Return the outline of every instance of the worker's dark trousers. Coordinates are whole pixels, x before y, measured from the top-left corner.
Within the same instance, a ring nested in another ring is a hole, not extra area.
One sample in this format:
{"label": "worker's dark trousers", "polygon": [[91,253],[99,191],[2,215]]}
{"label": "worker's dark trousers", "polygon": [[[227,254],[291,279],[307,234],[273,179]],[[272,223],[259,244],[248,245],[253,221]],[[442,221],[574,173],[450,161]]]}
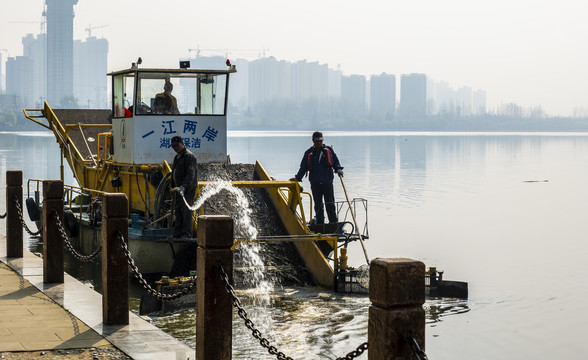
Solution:
{"label": "worker's dark trousers", "polygon": [[334,196],[333,183],[319,184],[321,183],[311,183],[311,189],[313,197],[314,203],[314,207],[316,215],[316,224],[324,224],[324,218],[323,197],[324,199],[324,204],[326,208],[328,218],[330,223],[335,223],[338,221],[336,212],[336,208],[334,202]]}
{"label": "worker's dark trousers", "polygon": [[[176,193],[175,218],[174,231],[173,238],[192,237],[193,223],[192,215],[193,213],[186,205],[182,199],[180,194]],[[193,205],[194,201],[195,191],[186,191],[184,194],[186,201],[189,205]]]}

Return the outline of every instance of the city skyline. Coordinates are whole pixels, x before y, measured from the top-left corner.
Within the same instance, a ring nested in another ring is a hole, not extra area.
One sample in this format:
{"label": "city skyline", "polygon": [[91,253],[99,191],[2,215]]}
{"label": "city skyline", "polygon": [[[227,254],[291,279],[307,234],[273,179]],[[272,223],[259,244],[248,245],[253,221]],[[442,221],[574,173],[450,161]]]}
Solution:
{"label": "city skyline", "polygon": [[[391,4],[383,1],[369,1],[363,4],[328,1],[319,3],[302,1],[292,4],[267,1],[206,3],[195,3],[179,0],[166,7],[169,13],[161,17],[160,3],[150,0],[118,2],[80,0],[74,8],[74,39],[81,39],[90,34],[108,39],[110,46],[108,71],[127,67],[140,55],[146,67],[177,67],[177,59],[193,57],[194,53],[187,50],[199,46],[206,55],[220,55],[223,49],[231,49],[230,58],[254,59],[261,53],[294,62],[301,59],[325,63],[334,68],[339,65],[344,75],[359,74],[367,77],[383,73],[396,74],[422,73],[435,80],[448,82],[453,88],[467,87],[486,90],[488,110],[511,102],[526,107],[541,106],[548,115],[570,116],[578,108],[586,108],[587,91],[584,85],[588,79],[587,54],[581,47],[588,25],[582,18],[588,6],[576,1],[566,0],[552,4],[527,1],[480,3],[473,4],[452,0],[443,3],[427,0],[416,3]],[[0,48],[9,50],[2,53],[3,58],[21,55],[21,38],[28,33],[39,33],[43,0],[28,0],[11,5],[11,11],[3,11],[0,17]],[[17,23],[30,20],[38,23]]]}

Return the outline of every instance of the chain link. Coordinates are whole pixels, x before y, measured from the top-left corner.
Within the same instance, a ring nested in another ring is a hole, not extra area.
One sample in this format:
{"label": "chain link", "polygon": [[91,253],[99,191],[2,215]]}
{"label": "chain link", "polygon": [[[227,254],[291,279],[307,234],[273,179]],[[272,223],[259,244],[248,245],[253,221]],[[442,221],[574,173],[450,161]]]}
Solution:
{"label": "chain link", "polygon": [[[243,307],[239,299],[236,295],[233,286],[230,284],[228,276],[221,264],[220,269],[220,276],[225,285],[225,289],[232,299],[232,304],[237,310],[238,315],[243,319],[246,327],[252,331],[253,337],[259,340],[261,346],[267,349],[270,354],[276,356],[278,360],[293,360],[292,358],[279,351],[276,347],[270,344],[269,340],[263,337],[260,331],[255,326],[252,320],[250,320],[246,311]],[[335,360],[351,360],[360,355],[368,348],[367,342],[366,342],[357,347],[357,349],[349,353],[343,358],[338,358]]]}
{"label": "chain link", "polygon": [[257,329],[255,327],[254,323],[250,320],[246,311],[242,306],[241,302],[237,297],[226,273],[224,269],[221,264],[220,269],[220,276],[223,281],[225,285],[225,289],[231,297],[233,306],[238,309],[237,313],[244,321],[246,327],[252,331],[252,335],[258,340],[260,341],[260,345],[268,350],[271,355],[275,355],[279,360],[294,360],[290,357],[287,357],[284,353],[280,352],[275,346],[271,346],[268,340],[262,336],[261,332]]}
{"label": "chain link", "polygon": [[19,220],[21,223],[23,227],[29,235],[33,236],[37,236],[41,234],[42,230],[43,229],[40,229],[36,232],[34,232],[28,228],[23,218],[22,208],[19,200],[17,196],[15,194],[14,201],[15,205],[17,209],[17,213]]}
{"label": "chain link", "polygon": [[339,357],[335,360],[351,360],[355,358],[360,356],[365,351],[368,349],[368,342],[365,342],[361,344],[356,348],[357,349],[350,352],[344,357]]}
{"label": "chain link", "polygon": [[118,230],[117,235],[121,243],[121,246],[126,257],[131,270],[140,283],[152,296],[161,301],[169,301],[177,299],[190,293],[195,292],[196,286],[196,279],[191,282],[188,287],[183,288],[181,292],[178,292],[174,294],[164,294],[158,291],[149,285],[140,272],[138,268],[135,264],[122,233]]}
{"label": "chain link", "polygon": [[428,358],[426,354],[419,346],[416,340],[412,336],[408,336],[405,338],[411,347],[415,356],[418,360],[428,360]]}
{"label": "chain link", "polygon": [[100,254],[102,250],[102,245],[93,253],[89,255],[82,255],[76,251],[71,243],[62,223],[58,213],[54,211],[53,213],[56,221],[57,228],[67,248],[74,257],[79,260],[83,262],[90,262]]}

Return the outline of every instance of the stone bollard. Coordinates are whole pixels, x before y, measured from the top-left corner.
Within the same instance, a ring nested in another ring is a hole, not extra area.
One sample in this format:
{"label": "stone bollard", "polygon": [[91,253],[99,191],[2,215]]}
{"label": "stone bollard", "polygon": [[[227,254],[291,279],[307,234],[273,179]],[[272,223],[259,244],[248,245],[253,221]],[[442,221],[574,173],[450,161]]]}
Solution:
{"label": "stone bollard", "polygon": [[402,258],[383,259],[379,258],[373,260],[370,265],[369,297],[372,304],[369,309],[368,332],[368,360],[393,359],[413,359],[414,355],[410,343],[405,340],[407,336],[413,337],[424,352],[425,340],[425,313],[422,306],[425,301],[425,265],[419,261]]}
{"label": "stone bollard", "polygon": [[225,285],[220,276],[220,265],[222,265],[232,285],[233,281],[233,221],[231,217],[206,215],[199,217],[199,222],[197,234],[198,243],[197,254],[197,290],[196,313],[196,360],[230,360],[232,355],[232,299],[225,289]]}
{"label": "stone bollard", "polygon": [[43,182],[43,279],[44,283],[64,283],[64,241],[59,230],[55,217],[56,212],[62,224],[64,224],[63,182],[59,180],[47,180]]}
{"label": "stone bollard", "polygon": [[118,234],[120,232],[126,241],[128,246],[128,199],[126,195],[121,193],[116,193],[112,194],[104,194],[102,203],[102,283],[103,323],[107,325],[125,325],[129,324],[129,280],[128,261],[123,250]]}
{"label": "stone bollard", "polygon": [[[19,170],[15,171],[7,171],[6,175],[6,252],[8,258],[23,258],[23,229],[14,200],[15,196],[21,201],[23,196],[22,187],[22,171]],[[21,203],[21,209],[25,208]]]}

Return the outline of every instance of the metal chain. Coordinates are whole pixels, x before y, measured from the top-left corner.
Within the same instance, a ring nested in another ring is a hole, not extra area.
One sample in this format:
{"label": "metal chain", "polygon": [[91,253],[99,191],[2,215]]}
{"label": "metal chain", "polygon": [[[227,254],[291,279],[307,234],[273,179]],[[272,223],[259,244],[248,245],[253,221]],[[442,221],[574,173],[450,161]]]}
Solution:
{"label": "metal chain", "polygon": [[360,345],[354,350],[350,352],[344,357],[339,357],[335,360],[351,360],[355,358],[360,356],[365,351],[368,349],[368,342],[365,342]]}
{"label": "metal chain", "polygon": [[196,279],[187,287],[183,288],[182,291],[174,294],[164,294],[158,291],[149,285],[142,275],[139,271],[138,267],[136,266],[128,248],[127,244],[121,232],[117,230],[117,236],[121,242],[121,246],[126,257],[129,265],[134,275],[139,281],[140,283],[152,296],[161,301],[170,301],[179,298],[195,291],[196,287]]}
{"label": "metal chain", "polygon": [[53,212],[56,222],[57,228],[67,248],[74,257],[79,260],[83,262],[90,262],[100,254],[102,250],[102,245],[96,251],[89,255],[83,255],[77,252],[69,240],[69,238],[64,228],[58,213],[55,211]]}
{"label": "metal chain", "polygon": [[26,224],[23,218],[22,209],[20,202],[17,196],[15,194],[14,201],[15,205],[17,209],[17,214],[21,223],[23,227],[29,235],[33,236],[37,236],[41,234],[42,230],[43,229],[40,229],[36,232],[31,231]]}
{"label": "metal chain", "polygon": [[[271,355],[275,355],[280,360],[293,360],[292,358],[287,356],[282,352],[278,351],[276,347],[270,344],[268,340],[262,336],[261,332],[256,328],[252,320],[250,320],[246,311],[243,307],[239,299],[236,295],[233,286],[230,284],[229,279],[222,265],[220,267],[220,276],[225,285],[225,289],[232,299],[232,304],[237,310],[238,315],[243,319],[246,327],[252,331],[253,337],[260,341],[260,345],[268,350]],[[366,350],[368,346],[367,342],[362,344],[355,350],[349,353],[343,358],[337,358],[337,360],[350,360],[362,354]]]}
{"label": "metal chain", "polygon": [[277,356],[277,359],[282,360],[294,360],[290,357],[288,357],[283,353],[278,351],[275,346],[271,346],[268,340],[262,336],[261,332],[257,329],[255,327],[254,323],[250,320],[246,311],[242,306],[240,301],[237,297],[226,273],[224,269],[221,264],[220,269],[220,276],[224,283],[226,291],[228,292],[232,299],[232,304],[237,310],[238,315],[244,320],[246,327],[252,331],[252,335],[258,340],[260,341],[260,345],[267,349],[270,354]]}
{"label": "metal chain", "polygon": [[418,360],[428,360],[428,358],[426,354],[419,346],[416,340],[412,336],[408,336],[405,338],[411,347],[415,356]]}

